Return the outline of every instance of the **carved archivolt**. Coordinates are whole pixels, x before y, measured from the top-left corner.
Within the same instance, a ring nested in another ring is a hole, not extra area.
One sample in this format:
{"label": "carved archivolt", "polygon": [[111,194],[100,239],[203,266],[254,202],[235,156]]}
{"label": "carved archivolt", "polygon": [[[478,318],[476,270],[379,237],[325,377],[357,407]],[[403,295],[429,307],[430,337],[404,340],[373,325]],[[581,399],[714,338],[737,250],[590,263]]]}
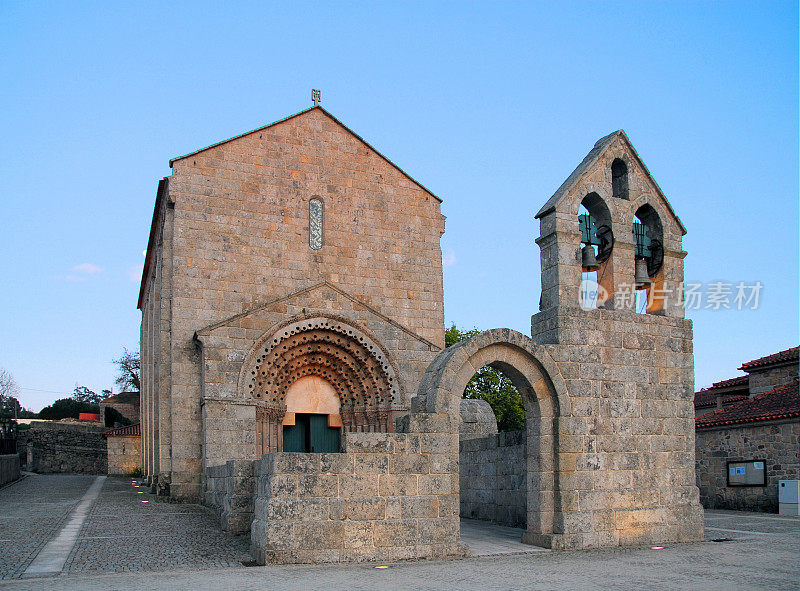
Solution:
{"label": "carved archivolt", "polygon": [[282,329],[261,344],[255,355],[244,385],[250,396],[263,402],[267,408],[286,411],[286,390],[299,379],[308,376],[318,376],[333,386],[339,398],[342,418],[345,427],[354,430],[389,430],[390,413],[399,397],[394,371],[381,349],[368,337],[345,323],[326,318],[317,318],[297,322]]}

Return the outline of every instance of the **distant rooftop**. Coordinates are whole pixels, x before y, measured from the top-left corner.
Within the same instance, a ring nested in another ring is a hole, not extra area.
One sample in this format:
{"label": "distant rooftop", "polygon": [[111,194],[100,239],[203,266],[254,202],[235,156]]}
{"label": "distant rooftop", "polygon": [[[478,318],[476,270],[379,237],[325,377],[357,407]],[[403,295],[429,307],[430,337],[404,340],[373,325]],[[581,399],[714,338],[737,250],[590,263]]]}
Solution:
{"label": "distant rooftop", "polygon": [[796,378],[793,383],[781,386],[769,391],[696,418],[695,422],[698,429],[730,425],[777,420],[795,417],[800,417],[800,394],[798,390],[798,382]]}
{"label": "distant rooftop", "polygon": [[724,402],[728,403],[743,400],[749,397],[749,376],[743,375],[713,383],[708,389],[701,390],[695,393],[694,404],[696,408],[711,406],[715,405],[717,396],[721,394],[724,398]]}
{"label": "distant rooftop", "polygon": [[800,359],[800,347],[795,347],[753,360],[743,364],[739,369],[748,372],[771,365],[782,364],[794,361],[796,364]]}

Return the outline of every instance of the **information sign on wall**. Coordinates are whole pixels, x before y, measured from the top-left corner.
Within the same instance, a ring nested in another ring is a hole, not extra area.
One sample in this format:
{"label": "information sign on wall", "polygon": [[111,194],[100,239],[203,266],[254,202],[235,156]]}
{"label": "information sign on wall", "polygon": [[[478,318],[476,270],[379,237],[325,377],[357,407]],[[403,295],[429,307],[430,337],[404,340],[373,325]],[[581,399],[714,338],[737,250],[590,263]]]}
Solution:
{"label": "information sign on wall", "polygon": [[727,480],[728,486],[766,486],[766,478],[765,461],[761,460],[752,460],[748,461],[727,462]]}

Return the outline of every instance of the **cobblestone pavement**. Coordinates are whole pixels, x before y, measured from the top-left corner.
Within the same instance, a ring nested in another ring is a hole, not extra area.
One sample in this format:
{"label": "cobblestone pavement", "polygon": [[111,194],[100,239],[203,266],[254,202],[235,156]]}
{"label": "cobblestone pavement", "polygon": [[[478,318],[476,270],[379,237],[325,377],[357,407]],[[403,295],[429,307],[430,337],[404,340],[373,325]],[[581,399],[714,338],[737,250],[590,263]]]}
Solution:
{"label": "cobblestone pavement", "polygon": [[57,532],[95,477],[33,475],[0,491],[0,574],[14,581],[0,581],[0,589],[104,589],[135,588],[139,590],[171,588],[196,590],[234,588],[238,590],[315,588],[342,589],[451,589],[455,588],[516,589],[594,589],[671,590],[680,588],[709,590],[743,588],[797,590],[800,577],[800,519],[764,514],[712,510],[706,513],[707,542],[670,545],[662,549],[642,547],[564,552],[544,552],[468,558],[462,560],[397,563],[380,570],[369,564],[329,566],[297,565],[243,568],[242,561],[248,561],[248,536],[230,537],[220,531],[213,516],[199,505],[162,503],[126,479],[108,478],[79,535],[62,574],[44,579],[17,579],[41,547]]}
{"label": "cobblestone pavement", "polygon": [[[709,591],[739,589],[797,590],[800,577],[800,520],[773,515],[716,511],[707,513],[708,539],[730,538],[727,542],[705,542],[669,545],[660,550],[638,547],[566,552],[546,552],[471,558],[461,560],[397,563],[380,570],[371,564],[343,565],[297,565],[191,571],[174,571],[87,576],[64,575],[45,580],[48,591],[79,589],[84,591],[131,588],[141,591],[167,589],[189,589],[193,591],[234,589],[238,591],[323,588],[331,590],[422,589],[452,590],[457,589],[539,589],[663,591],[686,589]],[[44,579],[0,582],[0,590],[10,583],[19,591],[41,589]]]}
{"label": "cobblestone pavement", "polygon": [[0,489],[0,579],[18,578],[23,573],[46,543],[59,531],[86,491],[94,480],[95,476],[71,475],[29,475]]}
{"label": "cobblestone pavement", "polygon": [[[202,506],[191,504],[172,504],[159,501],[145,487],[133,486],[130,479],[108,477],[84,524],[64,566],[64,573],[106,573],[176,569],[197,569],[243,567],[242,561],[249,561],[249,536],[230,537],[220,530],[213,515]],[[3,546],[0,552],[0,573],[3,578],[19,578],[44,544],[57,533],[93,481],[95,476],[32,475],[0,492],[0,536]]]}
{"label": "cobblestone pavement", "polygon": [[147,487],[131,485],[135,480],[109,477],[82,530],[75,546],[67,559],[64,571],[74,573],[90,573],[164,570],[177,568],[196,569],[231,567],[242,567],[242,561],[249,561],[249,536],[230,537],[221,531],[214,517],[207,509],[195,504],[179,504],[156,501],[156,497],[150,494]]}

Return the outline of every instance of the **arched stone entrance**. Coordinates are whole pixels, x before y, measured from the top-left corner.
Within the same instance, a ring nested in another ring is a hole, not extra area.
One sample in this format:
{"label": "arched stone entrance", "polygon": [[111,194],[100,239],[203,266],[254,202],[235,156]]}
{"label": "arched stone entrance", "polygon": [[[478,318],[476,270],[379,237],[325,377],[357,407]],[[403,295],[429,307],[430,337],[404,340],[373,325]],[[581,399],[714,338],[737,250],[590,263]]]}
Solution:
{"label": "arched stone entrance", "polygon": [[[361,331],[342,320],[324,317],[315,317],[294,322],[266,335],[256,344],[243,368],[239,383],[239,392],[256,403],[257,454],[283,450],[283,426],[293,422],[287,413],[302,412],[329,414],[329,426],[341,427],[347,431],[372,432],[389,432],[393,430],[393,411],[400,394],[396,374],[386,354],[376,342]],[[325,400],[325,407],[337,408],[336,412],[310,408],[315,405],[302,385],[310,383],[308,378],[315,378],[335,393],[337,401]],[[288,410],[287,404],[300,405]]]}
{"label": "arched stone entrance", "polygon": [[564,381],[554,362],[546,350],[521,333],[507,329],[494,329],[482,333],[448,348],[437,356],[423,378],[418,393],[429,413],[447,413],[456,419],[453,424],[459,424],[461,396],[468,382],[477,371],[487,365],[497,368],[507,376],[522,395],[526,410],[527,473],[527,529],[522,541],[538,545],[549,546],[554,532],[555,514],[559,504],[557,474],[558,416],[570,415],[569,400]]}

